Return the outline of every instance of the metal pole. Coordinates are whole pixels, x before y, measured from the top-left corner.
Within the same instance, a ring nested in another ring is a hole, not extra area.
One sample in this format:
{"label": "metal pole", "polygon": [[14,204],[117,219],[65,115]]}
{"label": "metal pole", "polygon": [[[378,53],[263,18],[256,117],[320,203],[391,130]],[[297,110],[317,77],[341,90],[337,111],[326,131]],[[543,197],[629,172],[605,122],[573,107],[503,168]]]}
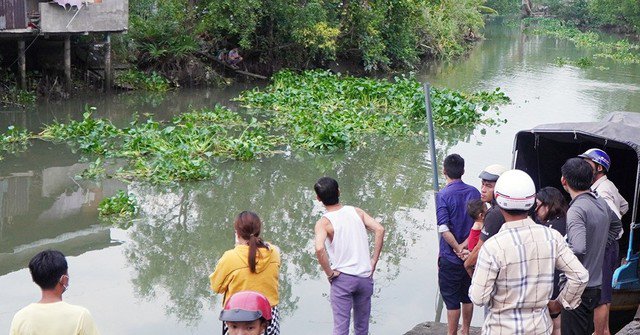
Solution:
{"label": "metal pole", "polygon": [[439,188],[438,175],[438,167],[436,155],[435,142],[435,135],[431,105],[430,94],[430,85],[427,81],[424,85],[426,111],[428,127],[429,144],[433,174],[433,186],[434,192],[438,192]]}
{"label": "metal pole", "polygon": [[[439,191],[438,172],[438,166],[435,145],[435,134],[430,96],[430,84],[426,81],[423,86],[424,88],[425,101],[429,141],[429,148],[431,159],[433,178],[433,184],[434,196]],[[437,299],[435,322],[440,322],[443,309],[443,300],[438,289],[436,293]]]}

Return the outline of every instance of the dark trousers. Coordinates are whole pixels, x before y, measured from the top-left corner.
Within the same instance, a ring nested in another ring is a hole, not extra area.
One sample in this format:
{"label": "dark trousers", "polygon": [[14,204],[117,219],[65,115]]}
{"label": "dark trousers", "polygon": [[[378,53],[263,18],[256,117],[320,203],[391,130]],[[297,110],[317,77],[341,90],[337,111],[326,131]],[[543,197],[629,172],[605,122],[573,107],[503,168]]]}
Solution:
{"label": "dark trousers", "polygon": [[594,310],[600,300],[601,292],[600,287],[593,287],[591,288],[586,288],[581,296],[582,300],[581,304],[574,310],[562,310],[561,333],[563,335],[591,335],[594,330],[593,318],[594,314]]}

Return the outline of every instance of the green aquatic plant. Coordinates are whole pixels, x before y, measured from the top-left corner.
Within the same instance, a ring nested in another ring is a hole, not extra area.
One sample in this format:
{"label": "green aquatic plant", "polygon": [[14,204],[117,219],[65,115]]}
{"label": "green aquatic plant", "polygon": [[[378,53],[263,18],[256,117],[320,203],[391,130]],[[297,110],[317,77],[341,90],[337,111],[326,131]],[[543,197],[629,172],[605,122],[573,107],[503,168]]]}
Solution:
{"label": "green aquatic plant", "polygon": [[[245,91],[237,100],[250,109],[240,113],[223,106],[193,110],[176,116],[167,121],[156,121],[152,115],[142,120],[137,114],[126,127],[117,127],[107,119],[93,117],[94,108],[87,108],[81,120],[72,120],[64,123],[57,121],[45,127],[38,137],[45,140],[69,143],[72,147],[97,158],[80,177],[91,179],[106,176],[106,162],[119,162],[124,163],[112,176],[127,180],[136,180],[159,184],[172,182],[211,179],[216,175],[215,163],[225,159],[250,160],[292,150],[324,151],[363,146],[367,136],[383,135],[387,136],[418,135],[424,127],[425,115],[425,100],[421,84],[411,76],[402,76],[389,80],[336,75],[326,71],[309,71],[298,74],[290,71],[282,71],[276,75],[272,84],[263,89]],[[508,97],[498,89],[470,94],[453,90],[436,88],[431,92],[435,123],[442,127],[472,127],[479,123],[493,124],[502,121],[493,117],[486,117],[483,113],[509,101]]]}
{"label": "green aquatic plant", "polygon": [[106,171],[104,167],[103,157],[98,157],[94,162],[90,163],[89,167],[86,169],[79,175],[75,178],[83,179],[87,179],[96,180],[101,179],[106,175]]}
{"label": "green aquatic plant", "polygon": [[13,106],[24,107],[32,105],[36,102],[37,97],[34,91],[19,89],[15,87],[12,87],[6,90],[0,90],[0,104]]}
{"label": "green aquatic plant", "polygon": [[41,139],[66,142],[76,148],[84,152],[101,155],[113,153],[116,140],[123,133],[107,119],[94,118],[91,113],[96,109],[93,107],[86,107],[81,121],[71,120],[67,124],[56,121],[49,125],[45,126],[43,131],[38,135]]}
{"label": "green aquatic plant", "polygon": [[[285,70],[276,74],[271,84],[263,89],[259,88],[243,92],[237,99],[245,107],[257,113],[264,119],[270,128],[283,135],[288,146],[325,150],[358,146],[362,141],[363,137],[371,134],[398,135],[410,133],[415,128],[423,125],[425,116],[425,100],[421,84],[411,76],[398,76],[392,81],[384,79],[362,78],[334,74],[328,71],[307,71],[300,73]],[[461,126],[496,122],[491,119],[483,116],[482,112],[509,101],[508,97],[498,89],[494,91],[469,94],[453,90],[434,88],[431,94],[435,123],[440,126]]]}
{"label": "green aquatic plant", "polygon": [[156,92],[166,92],[170,87],[170,81],[155,71],[148,73],[138,70],[130,69],[116,77],[116,83],[121,86],[128,87],[135,89]]}
{"label": "green aquatic plant", "polygon": [[[593,56],[596,58],[610,59],[614,61],[626,64],[635,64],[640,63],[640,54],[638,51],[640,48],[640,44],[633,43],[626,39],[610,40],[603,40],[600,35],[592,31],[582,31],[573,24],[553,18],[536,18],[534,19],[525,19],[530,31],[536,34],[541,34],[571,41],[579,47],[590,48],[600,51]],[[582,67],[579,60],[576,65]]]}
{"label": "green aquatic plant", "polygon": [[11,153],[13,154],[27,150],[30,144],[30,140],[33,136],[30,132],[25,129],[18,128],[12,125],[8,127],[6,132],[0,134],[0,160],[2,157],[1,152]]}
{"label": "green aquatic plant", "polygon": [[129,228],[132,224],[131,220],[135,217],[138,212],[138,205],[135,197],[120,189],[114,196],[102,199],[98,206],[98,211],[101,221],[112,224],[116,224],[122,228]]}

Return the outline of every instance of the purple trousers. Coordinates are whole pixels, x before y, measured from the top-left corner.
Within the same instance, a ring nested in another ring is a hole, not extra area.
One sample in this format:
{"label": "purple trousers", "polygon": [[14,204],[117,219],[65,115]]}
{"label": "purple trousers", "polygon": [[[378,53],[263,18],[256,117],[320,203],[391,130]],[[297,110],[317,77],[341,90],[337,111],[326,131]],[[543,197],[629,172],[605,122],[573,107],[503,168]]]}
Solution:
{"label": "purple trousers", "polygon": [[332,281],[331,285],[330,296],[333,313],[334,328],[333,329],[333,335],[349,335],[350,316],[352,308],[353,310],[355,335],[368,335],[369,322],[371,307],[371,297],[373,293],[373,279],[370,277],[363,278],[342,273]]}

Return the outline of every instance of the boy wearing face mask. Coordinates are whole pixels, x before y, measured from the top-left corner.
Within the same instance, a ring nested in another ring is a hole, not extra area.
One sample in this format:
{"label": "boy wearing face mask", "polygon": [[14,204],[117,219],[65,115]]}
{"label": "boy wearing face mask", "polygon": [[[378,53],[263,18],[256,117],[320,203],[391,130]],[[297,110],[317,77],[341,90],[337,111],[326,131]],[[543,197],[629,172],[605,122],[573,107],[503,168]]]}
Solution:
{"label": "boy wearing face mask", "polygon": [[100,334],[89,311],[83,307],[69,304],[62,301],[62,294],[67,290],[69,283],[68,267],[65,257],[60,251],[52,250],[45,250],[33,257],[29,263],[30,272],[33,280],[41,289],[41,299],[37,303],[33,303],[23,308],[15,314],[11,324],[10,335],[26,335],[45,334],[68,335],[96,335]]}

